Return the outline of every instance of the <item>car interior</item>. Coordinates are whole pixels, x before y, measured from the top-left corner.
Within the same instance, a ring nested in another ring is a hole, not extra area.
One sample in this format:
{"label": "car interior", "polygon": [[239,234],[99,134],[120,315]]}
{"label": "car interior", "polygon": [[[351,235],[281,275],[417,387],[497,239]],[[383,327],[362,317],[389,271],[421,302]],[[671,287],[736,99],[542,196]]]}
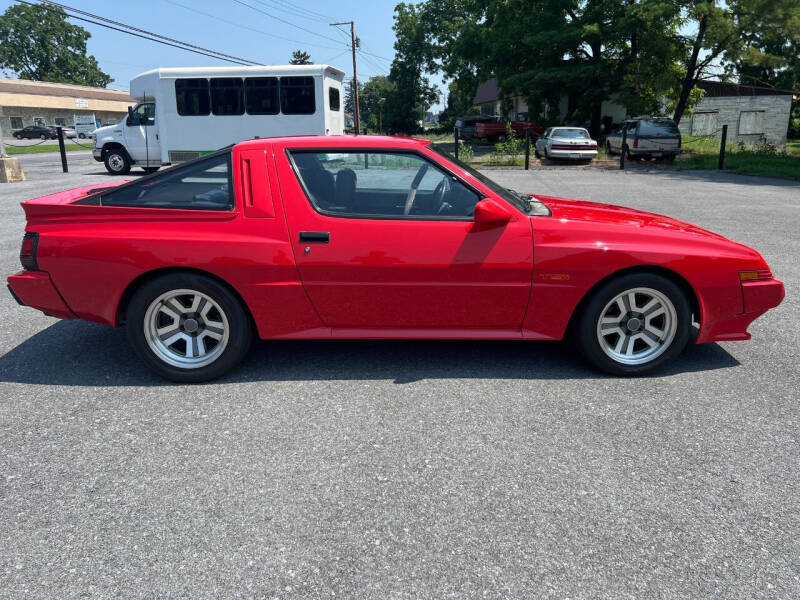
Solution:
{"label": "car interior", "polygon": [[326,153],[295,151],[290,153],[297,173],[314,207],[323,213],[387,217],[471,217],[480,197],[456,178],[416,155],[410,154],[368,153]]}

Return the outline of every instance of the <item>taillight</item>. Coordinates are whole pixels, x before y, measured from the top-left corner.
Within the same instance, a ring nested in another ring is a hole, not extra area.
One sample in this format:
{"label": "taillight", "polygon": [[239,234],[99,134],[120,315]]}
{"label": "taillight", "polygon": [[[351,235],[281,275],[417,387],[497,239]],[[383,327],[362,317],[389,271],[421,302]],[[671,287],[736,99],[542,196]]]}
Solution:
{"label": "taillight", "polygon": [[38,270],[38,267],[36,257],[39,237],[39,233],[27,232],[24,235],[20,252],[20,261],[23,268],[29,270]]}
{"label": "taillight", "polygon": [[633,142],[633,148],[638,148],[638,138],[635,138]]}
{"label": "taillight", "polygon": [[773,279],[773,275],[769,269],[763,269],[759,270],[755,270],[741,271],[739,273],[740,281],[758,281],[769,280]]}

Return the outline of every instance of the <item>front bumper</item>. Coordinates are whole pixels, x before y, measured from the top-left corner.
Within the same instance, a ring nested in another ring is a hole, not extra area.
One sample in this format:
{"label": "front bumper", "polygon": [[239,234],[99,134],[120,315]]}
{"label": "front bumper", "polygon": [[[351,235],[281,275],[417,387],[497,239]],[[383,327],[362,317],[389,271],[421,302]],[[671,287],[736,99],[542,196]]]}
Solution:
{"label": "front bumper", "polygon": [[103,161],[103,154],[102,149],[98,148],[94,148],[92,152],[93,157],[96,161],[101,162]]}
{"label": "front bumper", "polygon": [[547,153],[550,158],[578,160],[590,160],[597,157],[597,150],[548,150]]}
{"label": "front bumper", "polygon": [[31,307],[41,311],[50,316],[65,319],[76,319],[77,317],[66,304],[52,282],[48,273],[41,271],[32,271],[26,270],[8,277],[8,287],[15,300],[22,305]]}
{"label": "front bumper", "polygon": [[778,306],[786,296],[783,282],[773,279],[765,281],[750,281],[741,283],[743,306],[743,312],[723,319],[719,319],[700,330],[696,343],[750,340],[752,335],[746,330],[752,322],[769,310]]}

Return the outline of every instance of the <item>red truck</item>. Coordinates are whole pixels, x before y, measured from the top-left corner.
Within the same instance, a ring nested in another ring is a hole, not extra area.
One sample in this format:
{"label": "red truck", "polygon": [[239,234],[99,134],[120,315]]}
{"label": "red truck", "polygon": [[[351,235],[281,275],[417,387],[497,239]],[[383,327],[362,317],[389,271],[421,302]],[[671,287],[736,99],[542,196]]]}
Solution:
{"label": "red truck", "polygon": [[526,130],[530,130],[531,138],[534,140],[544,132],[543,128],[539,123],[531,122],[514,121],[512,122],[480,122],[476,124],[474,137],[482,139],[486,139],[492,143],[505,141],[507,137],[507,130],[509,124],[517,137],[524,138],[526,134]]}

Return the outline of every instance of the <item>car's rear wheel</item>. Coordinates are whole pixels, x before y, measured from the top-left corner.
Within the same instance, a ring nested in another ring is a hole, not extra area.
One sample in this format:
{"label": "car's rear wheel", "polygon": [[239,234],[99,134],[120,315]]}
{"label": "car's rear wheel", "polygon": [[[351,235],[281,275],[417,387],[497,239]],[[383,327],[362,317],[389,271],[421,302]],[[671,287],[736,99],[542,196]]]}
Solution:
{"label": "car's rear wheel", "polygon": [[40,137],[41,140],[47,140],[48,138],[49,137],[44,134],[41,134]]}
{"label": "car's rear wheel", "polygon": [[252,329],[247,313],[238,298],[222,284],[210,278],[192,274],[177,274],[160,277],[145,284],[133,295],[128,306],[126,325],[129,339],[135,351],[156,373],[170,380],[187,383],[207,381],[221,376],[239,363],[249,348],[252,337]]}
{"label": "car's rear wheel", "polygon": [[113,175],[122,175],[130,172],[131,164],[127,154],[122,150],[114,148],[106,151],[104,161],[105,166],[108,172]]}
{"label": "car's rear wheel", "polygon": [[685,294],[678,285],[669,279],[653,273],[636,273],[623,276],[608,282],[595,291],[582,308],[576,323],[575,332],[577,345],[585,357],[598,368],[612,374],[630,376],[650,373],[676,357],[685,347],[690,337],[692,320],[690,304]]}

